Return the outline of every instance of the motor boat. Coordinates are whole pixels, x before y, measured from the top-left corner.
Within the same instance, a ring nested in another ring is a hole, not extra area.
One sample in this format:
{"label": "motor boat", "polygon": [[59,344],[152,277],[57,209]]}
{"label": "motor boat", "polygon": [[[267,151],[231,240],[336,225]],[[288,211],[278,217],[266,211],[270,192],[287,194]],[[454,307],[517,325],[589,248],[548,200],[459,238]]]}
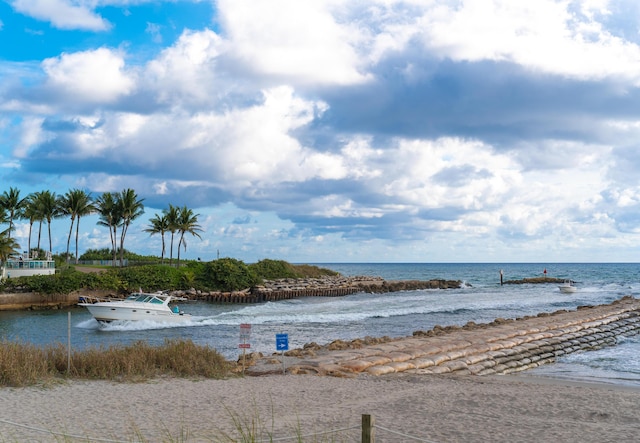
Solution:
{"label": "motor boat", "polygon": [[573,293],[577,291],[577,288],[572,284],[574,283],[570,280],[565,280],[565,282],[559,286],[560,291],[564,293]]}
{"label": "motor boat", "polygon": [[177,306],[169,304],[173,302],[187,299],[183,297],[176,297],[163,292],[150,293],[139,292],[130,294],[126,299],[104,299],[88,296],[80,296],[78,305],[86,307],[87,309],[97,321],[101,323],[108,323],[114,321],[137,321],[146,320],[155,322],[174,323],[185,322],[191,318],[191,314],[186,314]]}

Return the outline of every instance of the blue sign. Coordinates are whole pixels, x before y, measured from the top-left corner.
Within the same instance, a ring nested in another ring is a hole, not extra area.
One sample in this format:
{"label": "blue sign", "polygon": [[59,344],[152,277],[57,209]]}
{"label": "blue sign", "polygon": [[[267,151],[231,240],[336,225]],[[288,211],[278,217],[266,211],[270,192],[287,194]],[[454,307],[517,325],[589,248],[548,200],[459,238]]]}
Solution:
{"label": "blue sign", "polygon": [[289,349],[288,340],[288,334],[284,333],[285,334],[276,334],[276,349],[279,351],[286,351]]}

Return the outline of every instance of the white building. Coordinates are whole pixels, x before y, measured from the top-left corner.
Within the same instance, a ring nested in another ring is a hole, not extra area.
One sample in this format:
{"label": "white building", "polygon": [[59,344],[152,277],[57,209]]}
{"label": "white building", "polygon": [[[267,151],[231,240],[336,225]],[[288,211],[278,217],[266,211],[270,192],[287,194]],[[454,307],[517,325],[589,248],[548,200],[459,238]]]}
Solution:
{"label": "white building", "polygon": [[17,259],[11,259],[2,263],[1,270],[0,279],[15,278],[22,276],[45,275],[50,275],[55,274],[55,262],[52,258],[50,253],[47,252],[47,258],[42,260],[38,259],[29,259],[29,253],[25,252]]}

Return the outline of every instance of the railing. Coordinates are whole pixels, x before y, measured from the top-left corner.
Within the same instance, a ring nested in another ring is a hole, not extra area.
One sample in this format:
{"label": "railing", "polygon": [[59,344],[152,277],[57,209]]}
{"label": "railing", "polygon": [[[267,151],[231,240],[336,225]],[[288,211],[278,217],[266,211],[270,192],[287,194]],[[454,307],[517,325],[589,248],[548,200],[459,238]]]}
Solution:
{"label": "railing", "polygon": [[41,260],[26,260],[20,259],[18,260],[13,260],[4,262],[4,267],[9,270],[14,269],[55,269],[55,261]]}

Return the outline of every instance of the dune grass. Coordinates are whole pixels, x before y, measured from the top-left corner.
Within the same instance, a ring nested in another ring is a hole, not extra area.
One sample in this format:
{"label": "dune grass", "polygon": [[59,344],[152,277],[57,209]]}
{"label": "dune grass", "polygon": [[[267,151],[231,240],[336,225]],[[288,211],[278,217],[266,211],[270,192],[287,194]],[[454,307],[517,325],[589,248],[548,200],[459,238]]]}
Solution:
{"label": "dune grass", "polygon": [[[92,348],[72,352],[70,371],[67,370],[68,352],[64,345],[58,344],[43,348],[28,344],[5,341],[0,341],[0,387],[48,386],[62,381],[75,379],[90,380],[106,380],[124,382],[142,382],[159,377],[211,378],[222,379],[236,376],[237,365],[224,359],[217,351],[205,346],[199,346],[188,340],[166,340],[163,346],[151,346],[146,342],[138,341],[129,346],[114,346],[106,348]],[[193,441],[207,441],[225,443],[249,443],[272,442],[283,438],[275,439],[274,417],[263,419],[255,403],[252,408],[239,412],[226,408],[232,423],[233,431],[213,430],[211,435],[195,435],[186,423],[171,429],[163,429],[162,441],[187,443]],[[290,436],[285,440],[300,443],[340,443],[350,441],[338,431],[304,433],[299,422],[289,428]],[[50,430],[49,437],[59,442],[74,441],[85,438],[70,431],[57,432]],[[149,442],[144,432],[133,421],[126,441]],[[0,441],[9,441],[4,436],[0,434]],[[87,436],[86,441],[96,441],[91,437]]]}
{"label": "dune grass", "polygon": [[166,340],[163,346],[152,346],[143,341],[136,342],[129,346],[113,346],[106,348],[92,348],[72,352],[68,369],[68,350],[64,345],[60,344],[42,348],[29,344],[6,341],[0,341],[0,386],[18,387],[39,384],[43,384],[62,379],[83,379],[137,382],[163,376],[188,377],[199,377],[219,379],[232,376],[235,364],[226,360],[215,350],[205,346],[199,346],[188,340]]}

